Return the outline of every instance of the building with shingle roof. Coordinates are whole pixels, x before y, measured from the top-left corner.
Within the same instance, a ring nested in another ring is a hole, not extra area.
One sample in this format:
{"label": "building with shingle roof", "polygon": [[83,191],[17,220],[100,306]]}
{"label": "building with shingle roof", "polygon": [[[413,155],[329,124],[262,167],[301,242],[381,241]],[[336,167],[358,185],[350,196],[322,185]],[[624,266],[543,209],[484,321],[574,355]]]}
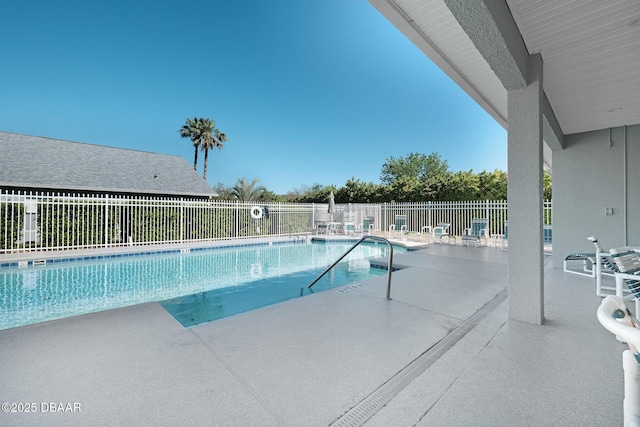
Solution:
{"label": "building with shingle roof", "polygon": [[118,148],[5,132],[0,132],[0,188],[5,190],[70,192],[90,194],[123,194],[174,197],[209,198],[218,195],[183,157],[128,149]]}

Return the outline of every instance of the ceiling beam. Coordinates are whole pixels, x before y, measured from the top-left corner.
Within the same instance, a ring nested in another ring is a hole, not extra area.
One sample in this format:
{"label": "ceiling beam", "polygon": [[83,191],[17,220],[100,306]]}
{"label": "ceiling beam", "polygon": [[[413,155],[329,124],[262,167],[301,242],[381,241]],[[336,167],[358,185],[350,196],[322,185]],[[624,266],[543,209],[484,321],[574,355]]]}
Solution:
{"label": "ceiling beam", "polygon": [[552,151],[558,151],[564,149],[563,134],[561,128],[553,110],[545,93],[544,95],[543,104],[543,132],[544,140]]}
{"label": "ceiling beam", "polygon": [[526,86],[528,81],[528,74],[527,67],[529,54],[505,0],[484,1],[480,0],[444,0],[446,5],[507,90],[518,89]]}
{"label": "ceiling beam", "polygon": [[[517,89],[527,86],[529,78],[528,65],[529,53],[507,4],[505,0],[444,0],[446,5],[507,90]],[[543,104],[543,119],[544,140],[554,152],[563,148],[563,135],[557,119],[545,94]]]}

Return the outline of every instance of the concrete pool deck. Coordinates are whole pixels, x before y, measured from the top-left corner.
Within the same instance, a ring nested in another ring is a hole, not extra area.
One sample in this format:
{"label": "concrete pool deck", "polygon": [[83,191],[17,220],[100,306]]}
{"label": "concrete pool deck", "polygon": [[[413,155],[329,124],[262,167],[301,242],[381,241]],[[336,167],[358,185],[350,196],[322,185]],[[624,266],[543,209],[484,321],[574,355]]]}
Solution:
{"label": "concrete pool deck", "polygon": [[[435,245],[394,257],[394,264],[407,267],[394,272],[390,302],[384,299],[387,278],[383,276],[186,329],[156,302],[0,331],[0,401],[19,404],[36,403],[36,413],[0,413],[0,425],[157,425],[304,426],[347,425],[395,426],[486,425],[622,425],[622,354],[625,347],[598,323],[595,313],[600,302],[589,279],[548,268],[545,274],[545,326],[506,321],[507,253],[498,249]],[[51,413],[49,403],[78,404],[81,412]]]}

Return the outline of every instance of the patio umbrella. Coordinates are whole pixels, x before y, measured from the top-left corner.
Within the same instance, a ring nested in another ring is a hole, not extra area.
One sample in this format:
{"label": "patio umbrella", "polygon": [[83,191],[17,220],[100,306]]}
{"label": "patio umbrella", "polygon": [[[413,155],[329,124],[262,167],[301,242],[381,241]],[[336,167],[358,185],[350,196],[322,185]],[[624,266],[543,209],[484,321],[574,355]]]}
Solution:
{"label": "patio umbrella", "polygon": [[328,213],[332,214],[331,215],[332,220],[333,222],[333,215],[335,211],[335,201],[333,192],[331,191],[329,196],[328,209]]}

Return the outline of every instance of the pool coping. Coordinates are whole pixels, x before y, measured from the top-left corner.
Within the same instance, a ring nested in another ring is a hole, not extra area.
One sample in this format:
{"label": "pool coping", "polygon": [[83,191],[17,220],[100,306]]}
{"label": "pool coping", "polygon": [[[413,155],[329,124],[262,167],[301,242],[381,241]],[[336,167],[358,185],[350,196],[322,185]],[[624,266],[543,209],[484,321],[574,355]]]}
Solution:
{"label": "pool coping", "polygon": [[[84,249],[72,250],[65,250],[50,252],[23,252],[0,255],[0,268],[23,268],[47,265],[47,264],[129,257],[134,256],[153,255],[177,253],[189,253],[193,251],[203,251],[215,249],[222,249],[281,244],[302,243],[306,244],[311,241],[344,243],[349,242],[355,243],[359,238],[344,236],[327,237],[323,236],[306,236],[303,241],[289,237],[283,237],[239,240],[233,240],[163,245],[154,245]],[[409,250],[422,249],[425,245],[409,245],[401,241],[391,240],[394,245],[402,246]]]}
{"label": "pool coping", "polygon": [[170,249],[147,251],[141,250],[133,252],[128,252],[108,254],[92,255],[84,255],[71,257],[63,255],[65,257],[39,257],[39,259],[16,261],[4,263],[0,263],[0,268],[9,267],[17,267],[21,268],[51,264],[56,263],[66,263],[70,262],[130,257],[149,255],[169,254],[178,253],[187,253],[199,251],[204,251],[214,249],[221,249],[237,247],[258,246],[291,243],[289,242],[265,242],[261,243],[243,244],[213,246],[192,248],[186,248]]}
{"label": "pool coping", "polygon": [[188,253],[192,251],[204,251],[214,249],[224,249],[238,247],[258,246],[278,244],[288,244],[296,241],[289,238],[270,238],[268,239],[253,239],[238,241],[223,241],[160,245],[152,245],[121,247],[99,248],[72,250],[64,250],[52,252],[25,252],[0,255],[0,268],[9,267],[23,267],[43,265],[50,263],[58,263],[137,256],[148,255],[178,253]]}

